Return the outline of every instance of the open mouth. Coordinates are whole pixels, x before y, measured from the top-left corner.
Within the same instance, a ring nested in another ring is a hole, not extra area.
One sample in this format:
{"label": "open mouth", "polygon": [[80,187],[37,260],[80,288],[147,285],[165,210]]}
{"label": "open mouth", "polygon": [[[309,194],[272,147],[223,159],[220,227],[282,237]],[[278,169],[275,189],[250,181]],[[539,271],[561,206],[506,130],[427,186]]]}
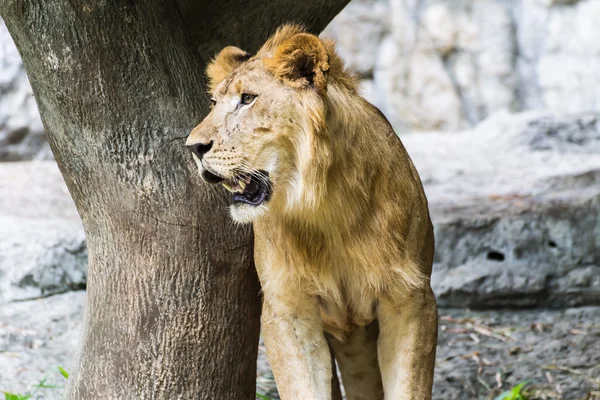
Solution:
{"label": "open mouth", "polygon": [[220,182],[228,191],[232,193],[232,203],[237,204],[242,203],[257,206],[269,200],[272,186],[268,176],[268,172],[261,170],[250,175],[246,174],[237,174],[232,178],[228,179],[224,179],[213,174],[207,171],[203,175],[208,182],[215,183]]}

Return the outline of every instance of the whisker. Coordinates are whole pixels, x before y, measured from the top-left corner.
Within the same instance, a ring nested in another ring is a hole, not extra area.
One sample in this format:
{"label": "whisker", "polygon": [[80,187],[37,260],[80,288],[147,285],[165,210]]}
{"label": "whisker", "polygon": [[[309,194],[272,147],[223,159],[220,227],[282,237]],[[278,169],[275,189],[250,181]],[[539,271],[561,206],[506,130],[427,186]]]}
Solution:
{"label": "whisker", "polygon": [[[220,159],[215,159],[211,162],[216,166],[223,167],[233,171],[233,178],[239,177],[252,177],[254,178],[267,187],[272,190],[276,185],[266,174],[255,167],[246,159],[242,158],[237,163]],[[250,155],[244,152],[237,153],[249,158]]]}
{"label": "whisker", "polygon": [[242,160],[240,166],[243,170],[252,176],[253,176],[270,188],[272,188],[274,184],[269,178],[267,178],[269,177],[259,170],[253,167],[248,161],[244,160]]}

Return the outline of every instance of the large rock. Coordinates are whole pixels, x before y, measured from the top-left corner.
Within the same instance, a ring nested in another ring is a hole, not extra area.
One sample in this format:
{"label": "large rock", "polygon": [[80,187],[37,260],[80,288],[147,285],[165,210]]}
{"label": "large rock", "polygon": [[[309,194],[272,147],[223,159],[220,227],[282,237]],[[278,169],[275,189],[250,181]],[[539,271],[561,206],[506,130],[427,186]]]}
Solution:
{"label": "large rock", "polygon": [[[433,284],[441,307],[519,307],[544,306],[559,307],[600,303],[600,144],[600,122],[597,114],[583,114],[570,117],[556,117],[535,113],[514,116],[501,113],[483,123],[475,130],[452,134],[426,133],[405,135],[403,139],[422,176],[429,199],[436,232],[436,261]],[[37,297],[85,287],[87,253],[84,234],[77,213],[56,167],[53,162],[0,163],[0,192],[9,194],[0,197],[0,302]]]}
{"label": "large rock", "polygon": [[501,110],[513,111],[547,109],[553,112],[575,112],[600,110],[600,42],[596,39],[600,34],[600,3],[596,0],[421,0],[353,0],[322,34],[337,39],[340,53],[364,80],[365,93],[372,102],[380,107],[398,129],[419,130],[456,130],[475,125],[492,113]]}
{"label": "large rock", "polygon": [[10,161],[52,158],[44,133],[43,127],[38,112],[34,97],[18,52],[1,18],[0,20],[0,161]]}
{"label": "large rock", "polygon": [[0,304],[19,299],[34,298],[84,288],[87,276],[87,249],[83,228],[72,200],[55,163],[51,161],[38,162],[0,163],[0,246]]}
{"label": "large rock", "polygon": [[436,238],[435,266],[432,281],[440,306],[481,308],[546,306],[557,307],[600,304],[600,114],[584,114],[568,117],[555,117],[530,113],[519,116],[499,114],[489,119],[474,130],[450,135],[439,133],[405,135],[403,139],[422,177],[430,203]]}

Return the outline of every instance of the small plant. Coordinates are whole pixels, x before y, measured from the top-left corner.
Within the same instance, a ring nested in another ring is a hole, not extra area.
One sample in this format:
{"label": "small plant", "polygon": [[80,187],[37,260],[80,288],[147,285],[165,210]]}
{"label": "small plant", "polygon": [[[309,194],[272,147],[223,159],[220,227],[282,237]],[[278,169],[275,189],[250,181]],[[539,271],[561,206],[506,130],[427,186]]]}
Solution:
{"label": "small plant", "polygon": [[[33,385],[33,389],[29,393],[23,394],[16,394],[8,392],[3,392],[6,400],[28,400],[32,398],[35,393],[41,389],[57,389],[65,387],[61,385],[55,385],[47,384],[46,382],[48,378],[44,376],[37,384]],[[58,366],[58,371],[65,379],[69,379],[69,374],[62,367]]]}
{"label": "small plant", "polygon": [[7,392],[4,392],[5,398],[5,400],[27,400],[31,398],[31,395],[23,395],[15,394]]}
{"label": "small plant", "polygon": [[523,393],[523,389],[527,382],[522,382],[515,386],[511,389],[502,393],[493,400],[528,400],[528,396]]}
{"label": "small plant", "polygon": [[62,368],[63,367],[58,366],[58,369],[61,375],[66,379],[70,378],[69,377],[69,373]]}

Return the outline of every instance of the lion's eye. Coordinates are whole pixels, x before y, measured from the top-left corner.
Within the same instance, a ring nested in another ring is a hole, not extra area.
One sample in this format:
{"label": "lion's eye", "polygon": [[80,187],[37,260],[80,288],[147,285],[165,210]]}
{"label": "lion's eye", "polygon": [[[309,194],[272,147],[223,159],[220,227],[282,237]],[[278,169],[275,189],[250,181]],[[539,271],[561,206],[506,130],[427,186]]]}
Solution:
{"label": "lion's eye", "polygon": [[252,103],[257,96],[253,94],[243,93],[241,96],[241,104],[246,105],[248,105]]}

